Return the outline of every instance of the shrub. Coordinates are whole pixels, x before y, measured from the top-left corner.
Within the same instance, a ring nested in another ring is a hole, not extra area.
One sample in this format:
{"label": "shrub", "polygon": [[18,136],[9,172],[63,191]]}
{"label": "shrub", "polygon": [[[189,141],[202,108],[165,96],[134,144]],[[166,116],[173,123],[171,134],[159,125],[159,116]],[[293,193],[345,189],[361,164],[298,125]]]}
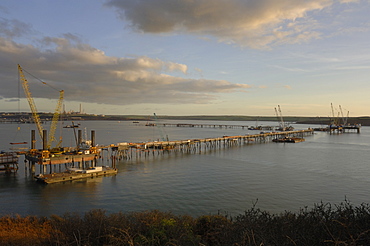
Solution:
{"label": "shrub", "polygon": [[48,218],[31,216],[23,217],[17,216],[13,217],[5,216],[0,218],[0,245],[112,245],[142,246],[179,245],[189,246],[198,245],[223,245],[238,246],[277,245],[281,246],[288,245],[370,245],[370,208],[368,204],[362,204],[356,207],[347,200],[334,206],[328,203],[316,204],[312,209],[304,208],[295,213],[286,211],[280,214],[273,214],[259,209],[254,206],[243,214],[239,215],[234,218],[220,215],[205,215],[195,218],[185,215],[180,216],[158,210],[141,212],[106,214],[104,210],[92,210],[81,216],[77,214],[68,213],[61,216],[53,215]]}

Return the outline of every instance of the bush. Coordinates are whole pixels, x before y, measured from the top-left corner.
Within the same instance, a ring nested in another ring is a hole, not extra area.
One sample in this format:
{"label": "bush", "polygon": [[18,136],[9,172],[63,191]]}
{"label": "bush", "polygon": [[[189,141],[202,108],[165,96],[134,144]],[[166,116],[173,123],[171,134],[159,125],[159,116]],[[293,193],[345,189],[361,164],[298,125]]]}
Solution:
{"label": "bush", "polygon": [[305,208],[301,209],[296,213],[286,212],[279,214],[273,214],[259,209],[254,206],[243,214],[239,215],[234,218],[220,215],[205,215],[195,218],[185,215],[179,216],[168,212],[152,211],[125,213],[118,213],[107,215],[104,210],[92,210],[82,215],[68,213],[62,216],[54,215],[49,218],[29,216],[25,217],[17,216],[13,217],[7,216],[0,218],[0,245],[118,245],[137,246],[146,245],[150,246],[163,245],[228,245],[232,246],[285,245],[370,245],[370,208],[368,204],[362,204],[356,207],[346,200],[338,205],[333,206],[328,203],[317,204],[311,209]]}

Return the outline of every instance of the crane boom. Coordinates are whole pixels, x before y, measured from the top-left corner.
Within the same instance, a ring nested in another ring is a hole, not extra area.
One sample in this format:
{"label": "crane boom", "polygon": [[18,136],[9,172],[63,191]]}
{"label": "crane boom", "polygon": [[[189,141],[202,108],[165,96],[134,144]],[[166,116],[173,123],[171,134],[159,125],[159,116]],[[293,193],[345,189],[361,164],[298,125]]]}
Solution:
{"label": "crane boom", "polygon": [[331,103],[332,118],[332,124],[337,125],[338,124],[337,119],[335,115],[333,104]]}
{"label": "crane boom", "polygon": [[285,129],[285,124],[283,118],[283,116],[281,110],[280,105],[278,105],[278,110],[280,118],[282,128]]}
{"label": "crane boom", "polygon": [[[33,98],[29,89],[29,84],[23,72],[23,70],[19,64],[18,65],[18,69],[22,83],[22,85],[30,107],[32,112],[33,119],[36,125],[41,139],[43,139],[43,129],[39,115],[35,104]],[[60,90],[59,93],[59,99],[55,110],[53,116],[52,121],[50,127],[50,132],[49,137],[47,143],[47,148],[50,149],[52,142],[55,141],[55,134],[57,126],[58,120],[61,110],[64,97],[64,90]],[[46,85],[51,86],[44,82],[41,82]],[[54,90],[55,88],[52,87]]]}
{"label": "crane boom", "polygon": [[281,126],[279,114],[276,107],[274,108],[275,110],[276,116],[280,126]]}
{"label": "crane boom", "polygon": [[156,122],[157,122],[156,124],[157,128],[159,131],[160,136],[161,136],[162,141],[168,141],[168,137],[167,134],[165,138],[164,134],[165,136],[163,129],[159,126],[157,121],[158,121],[157,115],[154,113],[154,117]]}
{"label": "crane boom", "polygon": [[33,119],[35,123],[39,134],[41,139],[43,138],[43,129],[40,118],[37,112],[37,109],[30,91],[29,89],[29,85],[27,80],[20,65],[18,63],[18,69],[21,81],[22,81],[22,86],[24,91],[32,113]]}
{"label": "crane boom", "polygon": [[59,117],[61,111],[63,99],[64,99],[64,90],[62,90],[58,92],[60,93],[58,102],[55,110],[53,116],[50,128],[50,132],[48,142],[48,148],[50,148],[52,144],[53,141],[55,141],[55,134]]}

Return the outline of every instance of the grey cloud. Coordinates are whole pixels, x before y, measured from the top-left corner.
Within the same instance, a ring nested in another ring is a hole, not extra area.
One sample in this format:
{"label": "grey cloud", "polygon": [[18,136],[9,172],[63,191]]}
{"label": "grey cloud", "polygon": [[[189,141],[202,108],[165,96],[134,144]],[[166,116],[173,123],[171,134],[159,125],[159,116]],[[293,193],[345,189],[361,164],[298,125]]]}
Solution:
{"label": "grey cloud", "polygon": [[[139,57],[113,57],[107,56],[100,50],[80,42],[78,38],[70,35],[66,35],[60,38],[46,37],[40,40],[40,49],[35,46],[19,44],[9,39],[0,37],[0,84],[2,88],[0,95],[6,98],[17,98],[18,88],[17,62],[21,65],[29,82],[31,92],[34,98],[44,98],[57,99],[59,94],[40,82],[40,79],[58,90],[65,89],[65,99],[69,100],[107,104],[125,105],[143,103],[209,103],[217,98],[217,93],[228,93],[248,90],[248,85],[236,84],[226,81],[186,78],[188,69],[186,65],[143,56]],[[184,74],[183,78],[169,75],[173,71]]]}
{"label": "grey cloud", "polygon": [[[133,1],[129,0],[108,0],[106,4],[107,5],[115,8],[121,18],[128,21],[134,29],[144,32],[155,33],[182,32],[198,35],[211,36],[215,37],[222,42],[255,48],[265,48],[273,45],[277,45],[287,43],[297,43],[320,38],[320,33],[316,30],[317,26],[316,20],[310,17],[317,11],[321,11],[337,2],[332,0],[239,0],[140,0]],[[356,2],[355,0],[341,0],[337,3],[345,3]]]}
{"label": "grey cloud", "polygon": [[11,38],[23,36],[25,33],[29,33],[32,32],[32,27],[29,25],[23,22],[21,22],[17,20],[7,20],[9,19],[0,18],[0,35],[6,37]]}

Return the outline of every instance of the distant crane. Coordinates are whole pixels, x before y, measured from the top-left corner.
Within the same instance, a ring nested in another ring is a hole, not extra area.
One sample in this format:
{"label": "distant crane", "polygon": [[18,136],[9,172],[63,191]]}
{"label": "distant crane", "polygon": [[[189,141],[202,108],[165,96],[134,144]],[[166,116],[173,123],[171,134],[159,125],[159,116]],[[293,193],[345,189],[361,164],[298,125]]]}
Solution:
{"label": "distant crane", "polygon": [[[43,129],[41,121],[37,110],[36,105],[29,89],[29,84],[23,72],[23,70],[19,64],[18,65],[18,69],[20,77],[20,79],[22,82],[22,86],[30,107],[32,114],[33,119],[35,123],[39,134],[41,139],[43,139]],[[49,137],[47,143],[48,150],[51,146],[53,141],[55,141],[55,134],[59,117],[59,116],[61,112],[62,104],[64,97],[64,90],[60,90],[59,93],[59,99],[53,115],[52,121],[51,121]],[[44,84],[54,89],[53,87],[42,81],[40,81]],[[61,141],[57,144],[57,148],[60,145]]]}
{"label": "distant crane", "polygon": [[277,118],[279,122],[279,127],[283,132],[285,128],[285,125],[282,114],[281,109],[279,104],[278,106],[278,110],[275,106],[275,110]]}
{"label": "distant crane", "polygon": [[348,122],[349,112],[348,110],[347,115],[346,118],[343,113],[343,111],[341,105],[339,105],[340,110],[342,118],[343,124],[343,125],[347,125]]}
{"label": "distant crane", "polygon": [[290,131],[294,129],[292,126],[287,126],[284,121],[282,113],[280,106],[279,104],[278,106],[278,110],[275,106],[275,111],[277,118],[279,122],[279,126],[278,130],[283,131]]}
{"label": "distant crane", "polygon": [[339,118],[335,116],[334,108],[332,102],[331,105],[332,117],[331,115],[332,119],[331,125],[332,124],[336,126],[339,124],[338,119]]}
{"label": "distant crane", "polygon": [[154,116],[156,123],[156,125],[160,135],[162,141],[169,141],[168,136],[167,134],[165,138],[165,134],[162,128],[162,127],[159,126],[157,120],[158,122],[158,119],[155,113],[154,112]]}

